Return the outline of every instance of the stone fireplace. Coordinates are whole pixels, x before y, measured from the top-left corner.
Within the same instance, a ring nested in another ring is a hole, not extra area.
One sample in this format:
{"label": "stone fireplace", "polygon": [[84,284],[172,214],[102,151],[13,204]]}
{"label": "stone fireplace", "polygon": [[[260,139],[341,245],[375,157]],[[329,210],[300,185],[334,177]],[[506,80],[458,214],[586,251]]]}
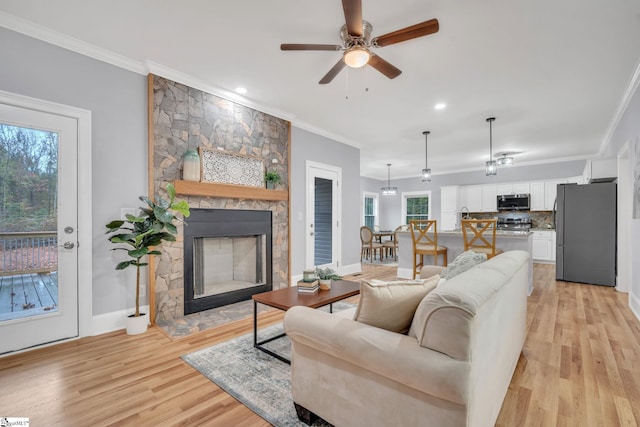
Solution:
{"label": "stone fireplace", "polygon": [[[149,164],[154,193],[166,197],[166,184],[182,182],[182,159],[186,151],[200,148],[219,150],[262,159],[267,170],[277,172],[283,180],[277,191],[254,187],[237,186],[238,191],[228,192],[223,196],[216,193],[214,184],[198,182],[196,192],[178,192],[177,197],[188,202],[193,216],[184,219],[187,225],[177,224],[178,233],[176,242],[163,242],[160,256],[155,258],[150,281],[156,320],[163,321],[179,319],[192,311],[229,303],[239,295],[250,298],[253,291],[285,288],[290,284],[289,261],[289,211],[288,188],[290,152],[290,122],[159,76],[149,75],[150,150],[154,159]],[[205,234],[212,228],[227,229],[226,225],[218,227],[206,227],[206,233],[198,234],[197,218],[200,210],[236,212],[260,212],[270,215],[271,231],[246,232],[236,236],[225,233],[218,235]],[[191,266],[203,269],[202,275],[188,271]],[[185,261],[185,255],[191,256],[193,260]],[[279,192],[285,197],[274,197]],[[236,261],[243,261],[241,268]]]}
{"label": "stone fireplace", "polygon": [[228,209],[193,209],[184,229],[184,314],[189,314],[250,299],[253,294],[272,290],[272,216],[270,211],[259,211]]}

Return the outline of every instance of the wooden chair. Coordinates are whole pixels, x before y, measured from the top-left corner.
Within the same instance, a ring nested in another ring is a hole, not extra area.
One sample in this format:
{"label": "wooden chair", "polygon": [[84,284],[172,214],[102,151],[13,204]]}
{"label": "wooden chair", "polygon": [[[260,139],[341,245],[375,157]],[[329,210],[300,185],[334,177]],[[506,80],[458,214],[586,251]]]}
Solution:
{"label": "wooden chair", "polygon": [[362,262],[363,258],[370,257],[370,262],[373,262],[373,258],[375,257],[376,250],[379,254],[379,259],[382,260],[382,252],[383,248],[382,244],[374,241],[374,237],[373,232],[370,227],[365,226],[360,227],[361,251],[361,257],[360,261]]}
{"label": "wooden chair", "polygon": [[383,247],[385,251],[385,256],[388,258],[393,257],[397,262],[398,241],[397,232],[402,230],[406,230],[406,226],[398,226],[394,231],[391,240],[386,241],[382,242]]}
{"label": "wooden chair", "polygon": [[470,250],[479,253],[485,253],[488,260],[504,251],[496,247],[496,239],[497,219],[481,219],[477,220],[467,219],[461,221],[465,251]]}
{"label": "wooden chair", "polygon": [[[434,265],[438,265],[438,255],[443,254],[443,265],[448,266],[447,256],[448,248],[444,246],[439,246],[437,242],[437,220],[412,220],[409,222],[413,245],[413,280],[419,271],[418,267],[421,269],[424,265],[424,255],[433,256]],[[420,256],[420,261],[418,264],[416,257]]]}

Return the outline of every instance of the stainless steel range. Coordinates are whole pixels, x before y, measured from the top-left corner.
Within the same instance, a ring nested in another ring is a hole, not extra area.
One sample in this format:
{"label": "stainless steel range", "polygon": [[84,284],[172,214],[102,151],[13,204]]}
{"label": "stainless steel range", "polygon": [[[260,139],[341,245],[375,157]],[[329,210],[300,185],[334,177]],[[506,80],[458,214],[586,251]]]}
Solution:
{"label": "stainless steel range", "polygon": [[510,212],[506,214],[502,214],[498,215],[497,220],[497,227],[499,230],[518,231],[527,231],[531,229],[531,224],[532,224],[530,215],[525,213]]}

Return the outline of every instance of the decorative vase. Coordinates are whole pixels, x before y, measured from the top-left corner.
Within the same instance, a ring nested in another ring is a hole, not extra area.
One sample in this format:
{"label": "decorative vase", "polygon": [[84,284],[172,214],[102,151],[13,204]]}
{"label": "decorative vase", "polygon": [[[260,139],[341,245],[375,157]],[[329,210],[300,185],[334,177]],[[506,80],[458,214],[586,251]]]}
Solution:
{"label": "decorative vase", "polygon": [[183,160],[183,180],[194,181],[200,181],[200,157],[198,153],[194,150],[187,150],[184,155]]}
{"label": "decorative vase", "polygon": [[320,290],[330,290],[332,281],[331,279],[320,279],[319,282],[319,286]]}
{"label": "decorative vase", "polygon": [[126,331],[128,335],[134,335],[141,334],[146,332],[148,323],[147,318],[147,314],[142,313],[137,317],[133,314],[127,317],[126,322]]}
{"label": "decorative vase", "polygon": [[269,189],[275,189],[276,185],[273,181],[266,181],[266,188]]}

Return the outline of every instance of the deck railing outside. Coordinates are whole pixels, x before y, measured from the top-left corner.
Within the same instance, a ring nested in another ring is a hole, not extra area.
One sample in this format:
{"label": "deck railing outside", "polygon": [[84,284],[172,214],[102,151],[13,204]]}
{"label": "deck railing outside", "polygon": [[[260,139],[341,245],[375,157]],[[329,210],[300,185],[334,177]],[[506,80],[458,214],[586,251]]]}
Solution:
{"label": "deck railing outside", "polygon": [[53,232],[32,232],[0,233],[0,276],[5,275],[9,275],[33,273],[43,273],[57,270],[58,257],[57,244],[57,234],[54,230]]}

